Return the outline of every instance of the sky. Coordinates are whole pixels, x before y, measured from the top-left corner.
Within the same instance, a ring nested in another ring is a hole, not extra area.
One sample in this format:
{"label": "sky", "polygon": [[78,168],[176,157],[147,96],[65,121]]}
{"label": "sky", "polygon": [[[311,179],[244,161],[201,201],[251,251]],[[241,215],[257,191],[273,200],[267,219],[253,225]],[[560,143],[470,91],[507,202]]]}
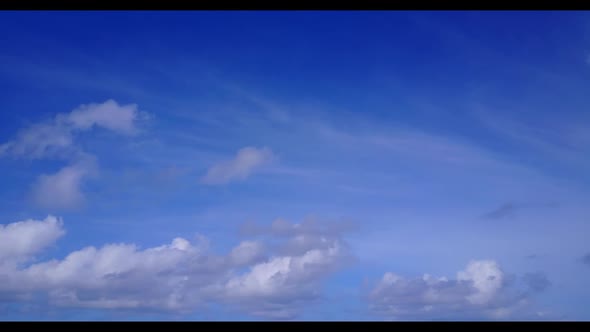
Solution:
{"label": "sky", "polygon": [[590,92],[590,17],[588,12],[516,11],[291,11],[95,11],[1,12],[0,22],[0,320],[590,320]]}

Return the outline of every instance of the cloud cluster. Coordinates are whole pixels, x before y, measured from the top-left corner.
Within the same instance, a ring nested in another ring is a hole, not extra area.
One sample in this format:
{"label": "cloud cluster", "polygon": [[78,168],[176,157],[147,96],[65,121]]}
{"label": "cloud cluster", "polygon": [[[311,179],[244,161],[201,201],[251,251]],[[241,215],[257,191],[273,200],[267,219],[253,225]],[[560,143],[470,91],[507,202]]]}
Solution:
{"label": "cloud cluster", "polygon": [[[497,319],[505,319],[518,312],[522,314],[529,301],[526,292],[511,290],[505,274],[497,263],[491,260],[476,260],[470,262],[464,270],[458,272],[455,280],[444,277],[436,278],[426,274],[421,278],[405,278],[390,272],[386,273],[371,291],[368,297],[372,311],[392,319],[411,320]],[[525,281],[536,291],[541,291],[549,285],[544,275],[534,274],[526,274]]]}
{"label": "cloud cluster", "polygon": [[299,254],[265,254],[263,243],[256,241],[244,241],[235,247],[227,255],[218,255],[209,250],[206,239],[202,237],[193,242],[183,238],[174,238],[170,244],[144,249],[132,244],[107,244],[100,248],[88,247],[69,253],[65,258],[35,262],[34,257],[53,244],[64,232],[62,222],[50,215],[43,221],[31,220],[0,226],[0,298],[17,298],[21,299],[46,298],[49,305],[70,307],[146,309],[172,310],[187,313],[196,310],[210,302],[222,303],[252,314],[272,318],[291,318],[297,315],[304,304],[314,300],[320,295],[319,286],[324,277],[342,265],[348,254],[341,240],[333,240],[320,247],[312,247]]}
{"label": "cloud cluster", "polygon": [[211,185],[219,185],[228,183],[232,181],[236,181],[243,180],[266,165],[277,159],[269,148],[244,147],[238,151],[236,155],[233,159],[221,162],[210,167],[205,175],[201,179],[201,183]]}
{"label": "cloud cluster", "polygon": [[104,103],[82,105],[68,113],[61,113],[57,115],[50,121],[34,124],[20,131],[15,139],[0,145],[0,156],[11,156],[19,158],[33,159],[55,158],[67,160],[71,163],[53,174],[42,174],[33,186],[32,198],[37,204],[45,208],[58,209],[72,208],[82,203],[84,197],[80,187],[84,179],[91,175],[96,174],[97,166],[96,159],[84,151],[75,144],[75,137],[77,133],[90,130],[95,127],[106,129],[122,135],[135,135],[138,131],[136,123],[140,115],[136,104],[120,105],[115,100],[108,100]]}
{"label": "cloud cluster", "polygon": [[0,156],[9,155],[20,158],[37,159],[51,157],[64,157],[71,156],[72,151],[75,150],[74,137],[76,133],[98,127],[116,132],[120,134],[131,135],[137,133],[136,122],[139,116],[137,105],[133,104],[127,105],[119,105],[115,100],[109,100],[100,104],[89,104],[80,106],[69,113],[59,113],[50,121],[34,124],[20,131],[15,139],[0,145]]}

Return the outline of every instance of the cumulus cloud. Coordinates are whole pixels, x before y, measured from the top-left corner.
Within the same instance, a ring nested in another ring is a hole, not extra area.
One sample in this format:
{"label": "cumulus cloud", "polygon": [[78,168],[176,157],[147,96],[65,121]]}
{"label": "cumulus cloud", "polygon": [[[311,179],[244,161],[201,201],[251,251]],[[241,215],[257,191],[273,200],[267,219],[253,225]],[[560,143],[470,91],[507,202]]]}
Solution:
{"label": "cumulus cloud", "polygon": [[472,304],[485,304],[491,300],[503,285],[503,281],[504,275],[496,262],[484,260],[485,261],[474,261],[470,262],[465,270],[458,272],[457,277],[458,281],[463,281],[470,282],[476,291],[466,297]]}
{"label": "cumulus cloud", "polygon": [[67,209],[74,208],[81,205],[84,201],[84,196],[81,189],[83,182],[87,176],[92,175],[96,173],[96,165],[93,159],[87,159],[66,167],[53,174],[39,176],[36,182],[33,186],[32,196],[35,203],[42,207],[52,209]]}
{"label": "cumulus cloud", "polygon": [[4,263],[9,260],[12,261],[20,261],[31,257],[55,242],[60,237],[65,233],[62,227],[62,221],[53,216],[48,216],[45,220],[39,221],[30,219],[5,225],[0,224],[0,264]]}
{"label": "cumulus cloud", "polygon": [[50,121],[34,124],[20,131],[15,139],[0,145],[0,157],[7,155],[19,158],[35,159],[52,158],[66,159],[71,163],[54,174],[44,174],[38,177],[32,188],[33,201],[43,208],[66,209],[78,206],[84,201],[84,196],[81,190],[82,183],[89,175],[96,174],[97,166],[93,156],[85,152],[75,144],[75,137],[77,133],[99,127],[121,134],[130,135],[137,133],[136,123],[140,115],[136,104],[120,105],[115,100],[108,100],[103,103],[82,105],[71,112],[58,114]]}
{"label": "cumulus cloud", "polygon": [[210,167],[207,172],[206,175],[201,178],[201,183],[205,184],[214,185],[226,184],[232,181],[240,180],[244,180],[252,174],[271,162],[276,158],[269,148],[246,147],[239,150],[234,158],[230,160],[224,161]]}
{"label": "cumulus cloud", "polygon": [[321,221],[315,218],[307,218],[299,223],[291,223],[279,217],[269,225],[263,225],[252,223],[246,223],[241,226],[240,233],[244,236],[271,237],[276,237],[284,239],[276,248],[280,252],[287,255],[299,255],[315,248],[328,249],[341,239],[344,234],[356,229],[356,225],[348,220],[334,221]]}
{"label": "cumulus cloud", "polygon": [[199,249],[185,239],[176,237],[170,244],[143,250],[132,244],[109,244],[100,248],[88,247],[71,253],[62,260],[54,260],[33,265],[21,271],[22,279],[27,281],[31,286],[48,291],[52,302],[59,305],[106,308],[143,308],[181,309],[197,303],[200,299],[199,294],[192,294],[191,286],[201,286],[214,282],[212,274],[207,275],[207,269],[215,270],[215,266],[205,261],[203,266],[197,267],[194,262],[202,259]]}
{"label": "cumulus cloud", "polygon": [[330,247],[320,249],[315,248],[298,255],[287,256],[287,255],[275,257],[255,265],[246,273],[232,278],[225,283],[224,292],[224,297],[230,302],[239,304],[242,308],[255,315],[269,315],[286,318],[293,316],[295,311],[302,300],[312,300],[318,296],[317,282],[329,273],[342,266],[347,256],[344,249],[339,242],[334,242]]}
{"label": "cumulus cloud", "polygon": [[262,244],[258,242],[254,241],[244,241],[233,249],[230,254],[233,263],[239,266],[242,265],[247,265],[257,261],[264,257],[264,248]]}
{"label": "cumulus cloud", "polygon": [[76,151],[74,147],[74,136],[76,132],[89,130],[96,126],[122,134],[132,134],[137,132],[136,123],[139,114],[136,105],[119,105],[115,100],[107,100],[105,103],[82,105],[71,112],[57,114],[52,120],[34,124],[20,131],[15,139],[0,145],[0,155],[10,155],[23,158],[36,159],[50,157],[70,157],[72,153]]}
{"label": "cumulus cloud", "polygon": [[[184,238],[174,238],[170,244],[144,249],[134,244],[124,243],[107,244],[99,248],[87,247],[70,253],[62,259],[55,259],[23,265],[0,265],[0,298],[26,299],[41,298],[47,299],[47,304],[62,307],[84,307],[110,309],[122,308],[131,309],[147,308],[188,313],[213,302],[229,305],[255,315],[260,315],[267,318],[291,318],[298,314],[304,304],[319,297],[321,280],[341,266],[347,254],[345,247],[339,240],[324,248],[311,248],[300,255],[290,255],[265,253],[263,244],[255,241],[243,241],[224,256],[210,252],[206,238],[199,237],[194,243]],[[43,221],[27,221],[0,227],[0,262],[31,256],[56,241],[63,234],[62,223],[52,216]]]}
{"label": "cumulus cloud", "polygon": [[0,156],[9,154],[16,157],[24,157],[32,159],[38,159],[50,156],[62,156],[71,150],[73,143],[73,138],[71,132],[65,127],[56,123],[42,123],[35,124],[19,132],[16,139],[0,145]]}
{"label": "cumulus cloud", "polygon": [[115,100],[109,100],[100,104],[95,103],[91,104],[82,105],[65,116],[60,116],[58,119],[66,123],[76,130],[88,130],[95,126],[104,128],[122,134],[131,135],[137,133],[137,129],[135,125],[138,114],[137,104],[119,105]]}
{"label": "cumulus cloud", "polygon": [[393,319],[412,320],[431,319],[435,320],[454,319],[504,319],[517,312],[521,312],[529,302],[523,292],[508,292],[506,275],[495,261],[488,260],[470,261],[464,270],[458,272],[455,280],[444,277],[436,278],[426,274],[421,278],[405,278],[390,272],[386,273],[373,289],[369,295],[370,306],[375,312]]}

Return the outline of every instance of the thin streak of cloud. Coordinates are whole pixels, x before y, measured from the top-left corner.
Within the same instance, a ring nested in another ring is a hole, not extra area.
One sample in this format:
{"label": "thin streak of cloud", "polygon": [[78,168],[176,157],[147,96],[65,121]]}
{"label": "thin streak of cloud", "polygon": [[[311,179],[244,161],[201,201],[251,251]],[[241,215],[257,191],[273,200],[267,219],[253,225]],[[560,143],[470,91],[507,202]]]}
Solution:
{"label": "thin streak of cloud", "polygon": [[513,203],[506,203],[495,209],[483,215],[483,218],[488,219],[500,219],[512,216],[516,213],[516,211],[520,209],[520,206],[517,205]]}

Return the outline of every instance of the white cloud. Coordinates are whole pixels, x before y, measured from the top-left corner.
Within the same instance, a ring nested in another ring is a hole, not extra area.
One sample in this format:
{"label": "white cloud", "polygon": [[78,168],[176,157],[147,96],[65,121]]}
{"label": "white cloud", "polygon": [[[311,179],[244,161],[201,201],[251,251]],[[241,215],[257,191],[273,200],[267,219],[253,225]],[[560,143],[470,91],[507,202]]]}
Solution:
{"label": "white cloud", "polygon": [[14,156],[35,159],[50,157],[68,157],[74,146],[74,135],[76,131],[86,131],[91,129],[95,126],[100,127],[122,134],[133,134],[137,132],[136,123],[139,115],[136,104],[124,105],[119,105],[116,101],[108,100],[100,104],[82,105],[71,112],[58,114],[50,121],[34,124],[20,131],[17,135],[16,139],[0,145],[0,155],[9,154]]}
{"label": "white cloud", "polygon": [[[302,305],[318,297],[321,279],[340,266],[347,253],[340,241],[334,241],[327,248],[312,248],[299,255],[264,255],[262,242],[244,241],[234,248],[226,255],[218,255],[209,251],[206,238],[200,237],[196,243],[183,238],[175,238],[170,244],[144,249],[129,243],[109,244],[99,248],[87,247],[70,253],[62,259],[54,259],[27,265],[20,264],[0,265],[0,302],[6,298],[25,300],[39,297],[34,295],[43,294],[50,305],[61,307],[85,307],[109,309],[124,308],[133,309],[148,308],[181,312],[190,312],[212,302],[233,306],[254,315],[262,315],[268,318],[291,318],[301,310]],[[60,221],[53,217],[49,217],[44,221],[29,221],[7,225],[0,229],[0,262],[13,260],[31,256],[54,242],[63,232]]]}
{"label": "white cloud", "polygon": [[473,287],[478,291],[470,295],[466,298],[473,304],[484,304],[490,301],[502,286],[503,280],[503,273],[496,262],[487,260],[475,261],[470,262],[464,271],[460,271],[457,275],[457,280],[472,282]]}
{"label": "white cloud", "polygon": [[25,260],[38,253],[53,243],[66,232],[62,229],[62,221],[53,216],[49,216],[41,221],[31,220],[31,219],[0,226],[0,265],[8,260],[13,261],[18,261]]}
{"label": "white cloud", "polygon": [[195,304],[201,300],[198,287],[204,282],[214,284],[216,275],[212,275],[207,278],[205,274],[193,276],[197,271],[192,271],[190,264],[201,257],[201,252],[186,239],[176,238],[168,245],[141,250],[132,244],[109,244],[100,248],[88,247],[71,253],[62,260],[54,260],[33,265],[21,271],[22,279],[38,289],[48,291],[52,302],[58,305],[106,308],[142,308],[183,309]]}
{"label": "white cloud", "polygon": [[464,270],[457,273],[457,278],[453,280],[445,277],[436,278],[426,274],[421,278],[404,278],[390,272],[386,273],[370,293],[369,300],[372,308],[375,312],[394,319],[410,320],[431,319],[435,320],[444,319],[505,319],[528,303],[526,297],[521,293],[510,294],[507,290],[505,276],[496,262],[488,260],[471,261]]}
{"label": "white cloud", "polygon": [[84,201],[84,196],[81,189],[81,185],[87,176],[95,174],[96,170],[96,165],[91,158],[63,168],[54,174],[48,175],[40,175],[33,187],[32,197],[35,203],[42,207],[52,209],[67,209],[74,208],[81,205]]}
{"label": "white cloud", "polygon": [[136,104],[120,105],[114,100],[107,100],[106,102],[99,104],[94,103],[80,106],[64,117],[59,118],[77,130],[86,130],[90,129],[94,126],[105,128],[121,134],[131,135],[136,133],[137,129],[134,124],[138,117],[138,110]]}
{"label": "white cloud", "polygon": [[67,128],[55,123],[41,123],[35,124],[19,132],[16,139],[0,145],[0,156],[8,154],[18,157],[24,157],[32,159],[38,159],[53,156],[59,156],[69,152],[73,144],[73,136]]}
{"label": "white cloud", "polygon": [[231,302],[239,304],[242,308],[252,314],[267,316],[270,310],[273,316],[284,318],[289,318],[294,315],[293,311],[297,308],[299,302],[305,303],[317,297],[317,284],[329,273],[342,266],[348,256],[338,241],[334,241],[330,247],[323,249],[311,249],[300,255],[274,257],[266,261],[252,266],[247,273],[231,278],[225,285],[224,297]]}
{"label": "white cloud", "polygon": [[253,262],[257,261],[263,257],[263,246],[261,243],[254,241],[244,241],[232,250],[230,255],[233,262],[237,265],[247,265]]}
{"label": "white cloud", "polygon": [[97,167],[93,156],[85,152],[75,144],[75,136],[77,132],[90,130],[96,126],[121,134],[130,135],[137,133],[136,123],[140,115],[135,104],[119,105],[115,100],[108,100],[104,103],[83,105],[69,113],[59,113],[50,121],[34,124],[20,131],[15,139],[0,145],[0,156],[9,155],[16,157],[32,159],[57,158],[69,160],[71,164],[63,168],[55,174],[41,175],[33,186],[32,196],[35,203],[44,208],[57,209],[66,209],[78,206],[85,200],[80,186],[88,176],[96,173]]}
{"label": "white cloud", "polygon": [[273,161],[275,157],[270,149],[265,147],[266,148],[245,147],[238,151],[234,159],[222,162],[211,167],[210,167],[205,176],[201,178],[201,183],[213,185],[225,184],[235,180],[243,180],[259,169]]}

